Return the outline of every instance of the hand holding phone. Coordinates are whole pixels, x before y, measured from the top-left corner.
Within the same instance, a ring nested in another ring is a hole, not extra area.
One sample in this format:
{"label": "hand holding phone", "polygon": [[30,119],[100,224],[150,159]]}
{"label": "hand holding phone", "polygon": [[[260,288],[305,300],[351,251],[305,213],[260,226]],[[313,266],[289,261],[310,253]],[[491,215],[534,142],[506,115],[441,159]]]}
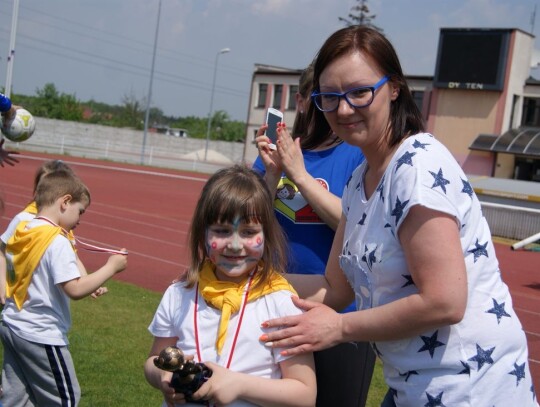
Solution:
{"label": "hand holding phone", "polygon": [[276,109],[272,108],[268,108],[266,118],[266,123],[268,127],[265,134],[271,140],[271,144],[268,144],[270,148],[276,150],[277,134],[277,124],[283,121],[283,113]]}

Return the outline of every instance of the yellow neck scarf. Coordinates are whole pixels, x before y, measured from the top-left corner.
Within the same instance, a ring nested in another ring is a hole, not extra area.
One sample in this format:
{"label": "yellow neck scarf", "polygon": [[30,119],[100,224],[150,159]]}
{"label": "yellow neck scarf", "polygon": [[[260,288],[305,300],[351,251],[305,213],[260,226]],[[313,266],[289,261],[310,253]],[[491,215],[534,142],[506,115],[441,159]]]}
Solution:
{"label": "yellow neck scarf", "polygon": [[24,209],[23,212],[25,212],[36,215],[38,212],[38,210],[37,205],[35,201],[33,201],[27,205]]}
{"label": "yellow neck scarf", "polygon": [[14,233],[7,243],[6,248],[6,252],[12,255],[12,265],[8,263],[7,278],[7,296],[13,299],[19,311],[27,297],[27,292],[33,273],[46,250],[51,243],[58,234],[64,233],[61,227],[49,225],[38,226],[28,229],[24,227],[29,223],[24,221],[19,223]]}
{"label": "yellow neck scarf", "polygon": [[[38,210],[37,205],[35,201],[33,201],[27,205],[24,209],[23,212],[25,212],[30,214],[37,215],[38,214]],[[75,247],[75,244],[76,240],[74,234],[72,230],[71,229],[68,233],[68,238],[73,246],[75,251],[77,251]]]}
{"label": "yellow neck scarf", "polygon": [[[220,355],[224,345],[229,321],[232,314],[237,313],[240,309],[245,288],[249,279],[248,277],[240,283],[231,282],[218,280],[214,272],[215,267],[210,261],[206,261],[203,265],[199,278],[199,289],[202,296],[206,302],[218,309],[222,311],[216,344],[217,353]],[[276,272],[272,272],[267,282],[263,284],[258,284],[257,276],[255,276],[249,289],[247,302],[251,302],[261,297],[270,293],[282,290],[288,290],[296,294],[295,290],[283,276]]]}

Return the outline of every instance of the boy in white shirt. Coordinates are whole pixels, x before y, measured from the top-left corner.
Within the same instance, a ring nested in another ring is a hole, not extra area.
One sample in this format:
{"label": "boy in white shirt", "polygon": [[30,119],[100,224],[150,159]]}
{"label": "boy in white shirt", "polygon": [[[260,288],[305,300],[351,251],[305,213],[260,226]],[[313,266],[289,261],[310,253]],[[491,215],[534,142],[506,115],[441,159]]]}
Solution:
{"label": "boy in white shirt", "polygon": [[4,349],[3,378],[4,396],[3,403],[10,406],[39,405],[76,406],[80,399],[80,389],[68,345],[67,333],[71,325],[69,299],[82,299],[91,294],[105,282],[117,273],[123,271],[127,265],[127,256],[120,254],[111,255],[103,267],[91,274],[81,275],[73,245],[69,238],[69,232],[77,226],[80,218],[90,203],[90,193],[80,179],[68,171],[58,171],[45,176],[39,183],[35,197],[38,213],[34,219],[27,222],[21,222],[6,245],[7,265],[7,297],[0,333]]}

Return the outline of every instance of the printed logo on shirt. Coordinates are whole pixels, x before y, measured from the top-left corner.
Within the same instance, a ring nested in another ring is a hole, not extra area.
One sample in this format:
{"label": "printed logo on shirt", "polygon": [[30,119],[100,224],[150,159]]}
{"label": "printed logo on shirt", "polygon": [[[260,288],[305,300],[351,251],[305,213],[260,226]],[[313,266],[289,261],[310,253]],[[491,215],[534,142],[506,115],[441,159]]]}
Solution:
{"label": "printed logo on shirt", "polygon": [[[274,202],[275,209],[280,213],[292,221],[296,223],[325,224],[322,220],[315,212],[311,206],[303,197],[301,193],[293,182],[286,177],[283,177],[278,184],[276,194],[276,198]],[[329,190],[329,185],[324,179],[316,178],[317,181],[327,190]]]}

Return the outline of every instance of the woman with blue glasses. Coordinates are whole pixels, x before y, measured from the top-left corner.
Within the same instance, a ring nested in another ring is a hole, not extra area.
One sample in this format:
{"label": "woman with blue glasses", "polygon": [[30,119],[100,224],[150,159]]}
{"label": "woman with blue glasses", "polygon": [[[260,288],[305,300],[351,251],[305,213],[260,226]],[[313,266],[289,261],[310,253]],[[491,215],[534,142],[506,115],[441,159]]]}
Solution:
{"label": "woman with blue glasses", "polygon": [[[336,32],[326,40],[315,61],[311,111],[311,137],[322,137],[331,130],[342,140],[361,149],[366,159],[354,172],[345,189],[342,199],[342,213],[324,276],[288,276],[302,300],[294,298],[294,302],[306,311],[303,315],[265,321],[262,326],[282,328],[260,338],[267,346],[290,347],[285,353],[290,355],[324,349],[346,341],[369,341],[383,363],[384,375],[390,390],[381,406],[514,406],[527,407],[538,406],[529,368],[526,336],[514,310],[508,288],[502,280],[489,228],[470,183],[452,154],[433,136],[424,132],[421,115],[412,98],[394,48],[382,34],[366,26],[352,26]],[[355,297],[358,311],[345,314],[334,312]]]}

